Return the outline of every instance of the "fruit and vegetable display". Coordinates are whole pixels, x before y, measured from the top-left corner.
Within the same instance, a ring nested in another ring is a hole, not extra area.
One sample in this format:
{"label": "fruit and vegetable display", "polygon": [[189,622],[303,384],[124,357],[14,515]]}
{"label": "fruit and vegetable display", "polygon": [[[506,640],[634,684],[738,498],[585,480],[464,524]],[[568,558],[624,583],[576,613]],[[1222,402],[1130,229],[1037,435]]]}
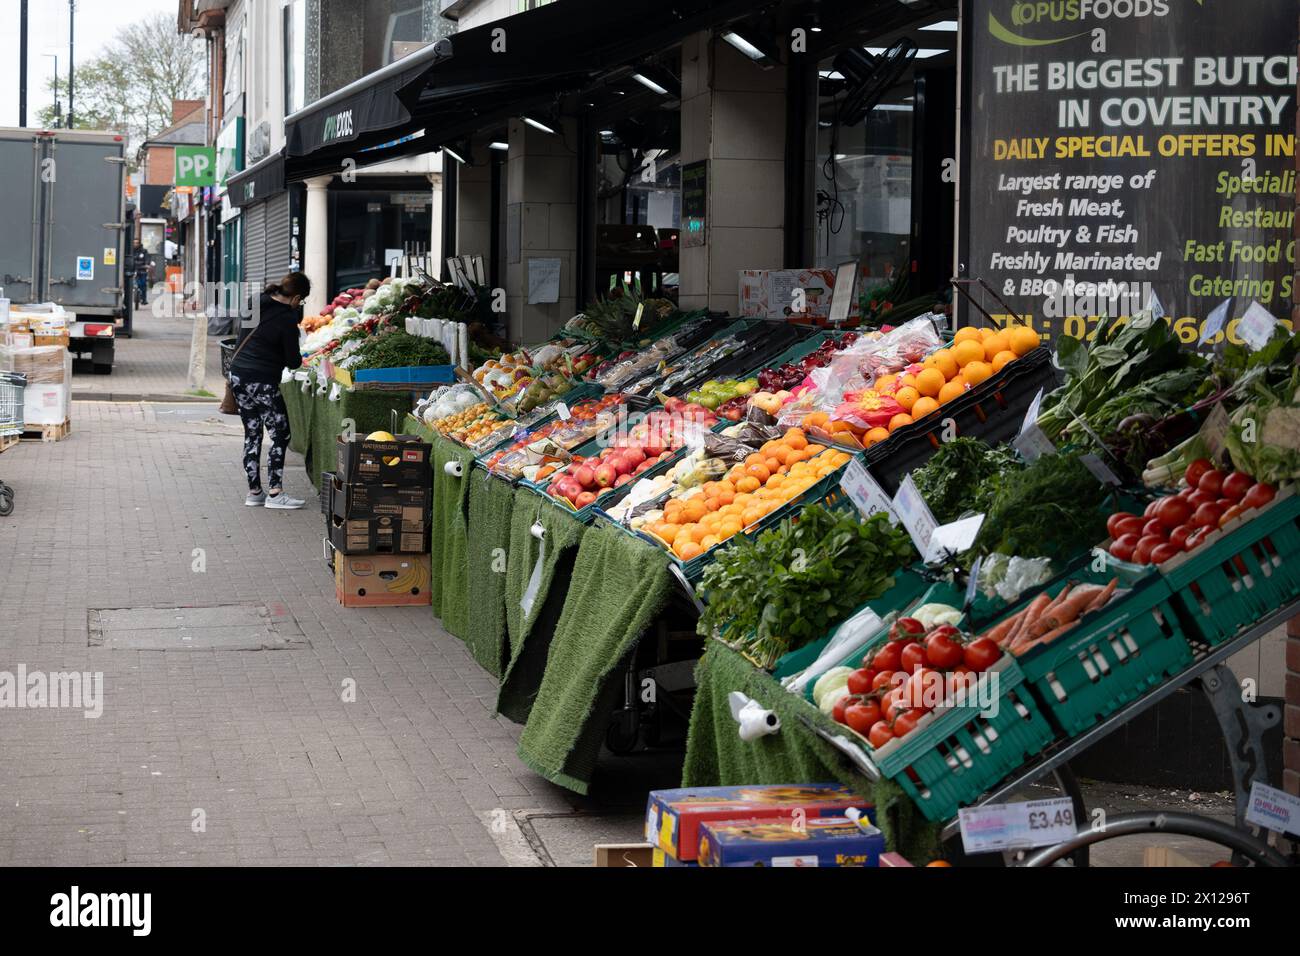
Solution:
{"label": "fruit and vegetable display", "polygon": [[981,639],[987,640],[1017,656],[1022,655],[1036,647],[1049,644],[1070,631],[1088,616],[1105,608],[1116,595],[1119,582],[1117,577],[1104,584],[1069,582],[1054,596],[1044,593],[1038,595],[1022,610],[1011,615],[980,635]]}
{"label": "fruit and vegetable display", "polygon": [[445,347],[432,339],[413,335],[392,326],[388,326],[363,340],[347,358],[336,363],[336,367],[351,369],[370,369],[435,366],[448,364],[451,360]]}
{"label": "fruit and vegetable display", "polygon": [[539,469],[534,479],[539,482],[550,479],[545,490],[548,495],[577,509],[581,509],[594,502],[601,496],[619,489],[650,468],[671,458],[672,450],[655,445],[648,446],[631,442],[625,445],[604,447],[595,455],[585,458],[576,456],[567,464],[557,470],[554,466],[546,465]]}
{"label": "fruit and vegetable display", "polygon": [[565,324],[566,331],[581,332],[612,343],[630,343],[654,331],[655,327],[671,319],[677,312],[676,306],[669,300],[661,298],[641,298],[633,294],[611,294],[606,297],[598,299]]}
{"label": "fruit and vegetable display", "polygon": [[439,418],[429,418],[425,421],[443,436],[468,447],[477,448],[488,444],[488,440],[495,436],[503,440],[515,427],[515,421],[504,417],[487,403],[478,402]]}
{"label": "fruit and vegetable display", "polygon": [[787,518],[758,535],[723,550],[705,571],[699,590],[707,604],[698,625],[700,635],[717,636],[763,666],[771,666],[778,657],[821,636],[860,605],[884,594],[894,584],[894,575],[917,558],[908,534],[879,513],[863,521],[859,516],[811,504],[794,517]]}
{"label": "fruit and vegetable display", "polygon": [[699,405],[717,412],[722,417],[738,422],[742,416],[750,395],[754,393],[760,385],[757,378],[741,380],[711,380],[704,383],[699,389],[688,392],[684,397],[686,402]]}
{"label": "fruit and vegetable display", "polygon": [[569,418],[556,417],[524,434],[491,454],[483,463],[492,474],[512,480],[523,477],[536,482],[539,470],[558,459],[567,461],[573,449],[604,432],[617,422],[617,407],[625,398],[617,393],[600,398],[582,401],[569,408]]}

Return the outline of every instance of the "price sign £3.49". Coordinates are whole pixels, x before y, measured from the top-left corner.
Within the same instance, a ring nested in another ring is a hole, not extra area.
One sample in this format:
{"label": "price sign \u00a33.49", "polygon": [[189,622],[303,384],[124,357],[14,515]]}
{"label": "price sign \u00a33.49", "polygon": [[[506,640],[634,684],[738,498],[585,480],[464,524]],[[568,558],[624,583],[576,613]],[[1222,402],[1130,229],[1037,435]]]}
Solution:
{"label": "price sign \u00a33.49", "polygon": [[959,821],[964,849],[969,854],[1025,849],[1060,843],[1076,835],[1078,828],[1072,800],[1067,797],[1003,804],[991,804],[959,810]]}

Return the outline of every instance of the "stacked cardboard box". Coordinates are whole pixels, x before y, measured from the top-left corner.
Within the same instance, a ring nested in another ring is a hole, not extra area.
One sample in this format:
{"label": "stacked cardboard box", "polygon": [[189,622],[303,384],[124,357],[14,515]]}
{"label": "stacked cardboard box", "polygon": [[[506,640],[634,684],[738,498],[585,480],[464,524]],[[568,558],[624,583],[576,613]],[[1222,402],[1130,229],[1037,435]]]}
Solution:
{"label": "stacked cardboard box", "polygon": [[[0,370],[19,372],[26,376],[27,385],[24,394],[25,424],[32,427],[64,424],[70,417],[70,393],[72,370],[71,353],[62,345],[15,346],[11,345],[0,346]],[[10,342],[27,340],[32,337],[30,333],[10,333]]]}
{"label": "stacked cardboard box", "polygon": [[322,495],[327,553],[331,556],[338,600],[346,606],[419,605],[429,603],[429,527],[431,496],[430,446],[410,436],[398,436],[394,442],[365,439],[338,440],[337,471],[322,475]]}

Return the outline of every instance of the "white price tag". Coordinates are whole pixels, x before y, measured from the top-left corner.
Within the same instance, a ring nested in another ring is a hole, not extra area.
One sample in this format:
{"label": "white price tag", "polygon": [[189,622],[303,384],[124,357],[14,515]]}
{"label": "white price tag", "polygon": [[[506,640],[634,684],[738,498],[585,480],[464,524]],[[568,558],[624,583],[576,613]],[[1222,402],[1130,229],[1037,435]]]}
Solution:
{"label": "white price tag", "polygon": [[1044,392],[1041,388],[1026,412],[1019,435],[1012,442],[1013,447],[1026,461],[1031,463],[1044,455],[1055,454],[1056,450],[1053,444],[1036,424]]}
{"label": "white price tag", "polygon": [[1157,320],[1164,318],[1166,314],[1164,307],[1159,298],[1152,289],[1147,303],[1147,307],[1151,312],[1153,318]]}
{"label": "white price tag", "polygon": [[570,410],[565,402],[561,401],[556,404],[556,411],[560,420],[563,421],[568,421],[571,416]]}
{"label": "white price tag", "polygon": [[955,555],[964,552],[972,546],[985,519],[985,514],[979,514],[952,522],[935,528],[928,543],[928,550],[924,553],[925,563],[937,562],[947,554]]}
{"label": "white price tag", "polygon": [[1226,299],[1210,312],[1204,325],[1198,344],[1204,344],[1213,339],[1223,328],[1227,319],[1230,300]]}
{"label": "white price tag", "polygon": [[639,331],[643,316],[644,308],[645,308],[644,303],[640,303],[637,307],[633,322],[634,331]]}
{"label": "white price tag", "polygon": [[1080,460],[1097,479],[1103,484],[1115,486],[1121,485],[1120,479],[1097,455],[1089,453],[1080,456]]}
{"label": "white price tag", "polygon": [[972,854],[1023,849],[1060,843],[1077,835],[1077,824],[1071,799],[1064,797],[1006,804],[994,804],[959,809],[959,822],[965,853]]}
{"label": "white price tag", "polygon": [[839,484],[865,518],[882,511],[887,514],[892,523],[897,524],[898,518],[893,511],[888,496],[859,460],[855,458],[849,461]]}
{"label": "white price tag", "polygon": [[1241,339],[1253,350],[1260,350],[1268,343],[1272,336],[1277,323],[1277,318],[1256,301],[1252,301],[1250,306],[1239,321],[1236,330]]}
{"label": "white price tag", "polygon": [[937,526],[937,522],[915,485],[910,474],[904,478],[892,503],[892,509],[902,522],[912,539],[919,553],[925,556],[928,552],[930,540]]}
{"label": "white price tag", "polygon": [[1258,781],[1254,781],[1251,788],[1249,805],[1245,817],[1247,822],[1275,832],[1300,835],[1300,798]]}
{"label": "white price tag", "polygon": [[1198,435],[1204,443],[1212,459],[1219,459],[1226,445],[1226,439],[1231,424],[1228,415],[1220,401],[1214,407],[1200,428]]}

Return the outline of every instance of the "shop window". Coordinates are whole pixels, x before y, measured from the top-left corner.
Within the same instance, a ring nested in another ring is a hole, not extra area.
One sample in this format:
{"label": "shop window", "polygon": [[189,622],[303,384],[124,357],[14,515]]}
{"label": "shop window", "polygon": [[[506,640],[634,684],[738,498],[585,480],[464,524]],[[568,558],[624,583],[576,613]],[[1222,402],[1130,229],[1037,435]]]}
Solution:
{"label": "shop window", "polygon": [[410,248],[427,248],[432,230],[431,205],[417,205],[410,203],[405,194],[367,190],[331,192],[335,207],[333,255],[334,259],[334,288],[341,289],[362,285],[371,278],[389,274],[389,259]]}

